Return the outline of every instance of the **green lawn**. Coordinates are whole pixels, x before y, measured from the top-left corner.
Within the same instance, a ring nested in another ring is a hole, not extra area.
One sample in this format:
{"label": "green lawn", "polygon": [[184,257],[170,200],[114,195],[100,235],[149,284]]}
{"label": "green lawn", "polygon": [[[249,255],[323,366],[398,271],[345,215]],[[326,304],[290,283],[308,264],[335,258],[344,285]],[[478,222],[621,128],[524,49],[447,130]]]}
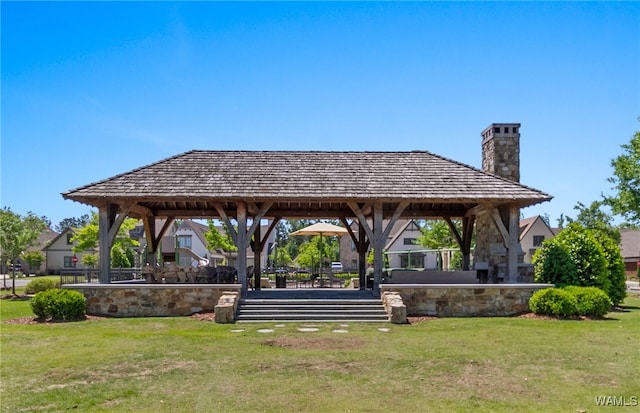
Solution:
{"label": "green lawn", "polygon": [[[102,319],[69,323],[29,325],[1,324],[1,375],[0,406],[2,412],[55,412],[59,411],[98,412],[343,412],[513,412],[640,411],[640,407],[597,407],[596,396],[614,396],[631,405],[640,395],[640,297],[627,298],[624,312],[611,313],[606,321],[565,321],[518,318],[445,318],[408,325],[352,324],[344,328],[337,324],[319,324],[317,332],[298,332],[302,325],[248,324],[222,325],[188,318]],[[28,302],[1,300],[1,320],[31,315]],[[272,328],[274,333],[259,333],[260,328]]]}

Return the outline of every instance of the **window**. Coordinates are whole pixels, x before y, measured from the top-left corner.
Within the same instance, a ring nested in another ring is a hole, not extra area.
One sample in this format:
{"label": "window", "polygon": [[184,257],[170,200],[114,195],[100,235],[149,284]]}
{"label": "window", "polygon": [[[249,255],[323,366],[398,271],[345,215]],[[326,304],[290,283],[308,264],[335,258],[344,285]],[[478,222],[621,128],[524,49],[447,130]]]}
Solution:
{"label": "window", "polygon": [[352,239],[351,244],[351,251],[355,251],[356,250],[356,246],[354,242],[353,241]]}
{"label": "window", "polygon": [[66,239],[67,245],[72,245],[73,243],[72,241],[73,233],[69,232],[66,235]]}
{"label": "window", "polygon": [[191,249],[192,245],[192,236],[190,235],[178,235],[177,238],[177,245],[178,247],[187,248]]}
{"label": "window", "polygon": [[75,263],[73,263],[72,259],[74,258],[71,256],[64,256],[64,264],[63,264],[65,268],[73,268],[75,267]]}
{"label": "window", "polygon": [[542,244],[545,238],[543,235],[534,235],[533,238],[533,245],[534,247],[538,247],[542,246]]}
{"label": "window", "polygon": [[403,268],[424,268],[424,254],[415,253],[417,254],[400,254],[400,266]]}
{"label": "window", "polygon": [[406,245],[415,245],[416,243],[416,238],[404,238],[403,240],[403,244]]}

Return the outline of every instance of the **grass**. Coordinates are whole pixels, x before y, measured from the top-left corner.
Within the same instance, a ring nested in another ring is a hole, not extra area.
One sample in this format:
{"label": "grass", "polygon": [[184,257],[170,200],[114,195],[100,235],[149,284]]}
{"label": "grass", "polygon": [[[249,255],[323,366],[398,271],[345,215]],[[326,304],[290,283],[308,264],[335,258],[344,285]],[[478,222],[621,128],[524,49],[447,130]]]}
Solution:
{"label": "grass", "polygon": [[[0,407],[3,412],[54,412],[70,410],[84,412],[373,412],[462,411],[486,412],[611,411],[612,407],[597,407],[596,396],[624,396],[629,405],[640,393],[638,350],[640,343],[640,297],[627,298],[624,312],[611,313],[606,321],[564,321],[517,318],[445,318],[408,325],[384,325],[389,332],[378,331],[380,325],[352,324],[345,328],[349,333],[335,333],[338,324],[320,324],[314,333],[299,332],[300,323],[277,327],[273,324],[220,325],[191,318],[98,319],[71,323],[23,325],[1,323],[1,372]],[[27,301],[1,300],[1,320],[32,315]],[[637,412],[639,407],[629,406],[612,410]],[[274,333],[259,333],[261,328],[272,328]]]}

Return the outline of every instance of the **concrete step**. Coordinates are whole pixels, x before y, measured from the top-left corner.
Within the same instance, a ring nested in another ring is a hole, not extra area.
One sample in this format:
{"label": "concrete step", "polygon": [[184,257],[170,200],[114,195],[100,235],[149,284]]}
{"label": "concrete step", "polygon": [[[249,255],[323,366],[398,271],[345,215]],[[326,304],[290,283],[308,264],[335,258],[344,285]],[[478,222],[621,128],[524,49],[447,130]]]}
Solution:
{"label": "concrete step", "polygon": [[388,322],[388,316],[383,307],[380,299],[364,298],[359,299],[299,298],[245,298],[240,300],[236,321],[241,322],[287,321],[314,322],[328,322],[332,321],[349,322]]}

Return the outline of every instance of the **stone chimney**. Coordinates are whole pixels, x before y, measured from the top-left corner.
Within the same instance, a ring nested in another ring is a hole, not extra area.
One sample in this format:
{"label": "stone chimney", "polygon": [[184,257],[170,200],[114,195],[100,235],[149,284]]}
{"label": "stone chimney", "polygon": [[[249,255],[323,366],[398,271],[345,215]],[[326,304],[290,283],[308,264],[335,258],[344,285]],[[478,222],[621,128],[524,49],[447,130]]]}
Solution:
{"label": "stone chimney", "polygon": [[520,135],[519,130],[521,125],[518,123],[496,123],[491,125],[482,132],[482,170],[511,180],[516,182],[520,182],[520,172],[519,149]]}
{"label": "stone chimney", "polygon": [[[520,123],[493,123],[482,132],[482,171],[489,173],[517,182],[520,180],[519,146],[520,140]],[[501,235],[488,214],[480,214],[476,220],[476,247],[474,253],[474,265],[477,270],[487,270],[487,281],[491,283],[505,280],[506,263],[506,249]],[[508,222],[508,210],[497,208],[505,224]]]}

